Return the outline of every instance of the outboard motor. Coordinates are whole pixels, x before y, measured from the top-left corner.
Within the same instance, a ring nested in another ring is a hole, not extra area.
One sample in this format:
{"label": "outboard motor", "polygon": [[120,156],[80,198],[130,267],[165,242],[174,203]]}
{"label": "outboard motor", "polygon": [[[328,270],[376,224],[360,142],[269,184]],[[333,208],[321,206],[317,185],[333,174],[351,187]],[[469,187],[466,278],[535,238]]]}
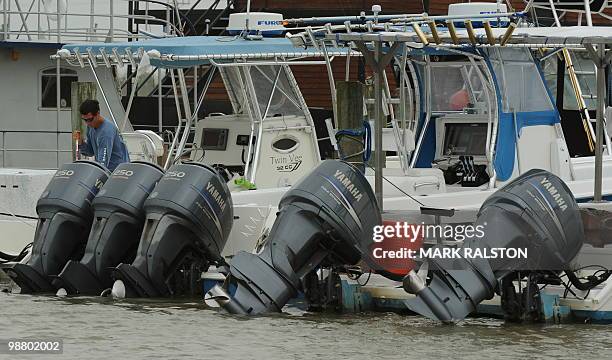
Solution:
{"label": "outboard motor", "polygon": [[[522,175],[489,197],[479,211],[475,225],[482,226],[484,235],[466,240],[458,253],[463,257],[449,259],[427,258],[417,274],[413,269],[404,279],[404,288],[417,296],[405,302],[410,310],[433,319],[451,323],[463,319],[474,310],[481,301],[492,298],[495,291],[502,293],[502,308],[506,291],[514,288],[513,280],[536,274],[556,273],[565,269],[581,248],[584,238],[583,226],[578,206],[569,189],[560,178],[546,171],[535,169]],[[518,254],[526,252],[527,256],[491,256],[494,249],[505,254]],[[429,283],[424,277],[428,271]],[[488,253],[490,257],[481,256]]]}
{"label": "outboard motor", "polygon": [[112,287],[111,269],[124,262],[129,263],[134,260],[144,224],[145,214],[142,208],[145,201],[164,173],[162,169],[152,163],[142,162],[133,162],[119,165],[97,195],[93,201],[94,219],[83,258],[79,260],[70,260],[53,283],[57,288],[64,288],[68,294],[99,295],[103,290]]}
{"label": "outboard motor", "polygon": [[59,274],[66,262],[72,259],[80,259],[83,255],[93,218],[92,201],[107,179],[109,174],[107,170],[100,164],[88,161],[78,161],[63,166],[58,170],[46,188],[38,202],[36,208],[39,219],[35,233],[31,257],[27,263],[6,264],[3,269],[21,289],[21,293],[54,292],[51,276]]}
{"label": "outboard motor", "polygon": [[306,276],[322,264],[355,264],[368,254],[372,243],[373,227],[381,223],[381,215],[370,185],[356,167],[342,161],[326,160],[290,189],[279,202],[280,211],[260,255],[241,251],[231,259],[229,273],[223,288],[218,285],[212,288],[206,296],[207,303],[224,307],[229,313],[246,314],[257,314],[267,312],[279,312],[290,299],[296,296]]}
{"label": "outboard motor", "polygon": [[191,267],[196,266],[206,270],[210,263],[223,261],[221,254],[233,224],[233,208],[230,193],[225,182],[213,168],[199,163],[191,162],[172,166],[162,178],[144,204],[146,218],[136,257],[132,264],[120,264],[113,271],[114,283],[112,293],[114,297],[159,297],[178,294],[182,291],[175,284],[183,266]]}

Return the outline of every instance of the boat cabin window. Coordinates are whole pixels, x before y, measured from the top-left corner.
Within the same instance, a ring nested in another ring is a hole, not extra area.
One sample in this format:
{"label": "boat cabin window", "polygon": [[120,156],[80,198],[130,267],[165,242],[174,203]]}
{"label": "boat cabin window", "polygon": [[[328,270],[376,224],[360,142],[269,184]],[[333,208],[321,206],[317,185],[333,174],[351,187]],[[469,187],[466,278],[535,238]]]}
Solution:
{"label": "boat cabin window", "polygon": [[489,54],[499,86],[502,105],[502,111],[507,113],[522,112],[549,111],[555,109],[550,98],[545,84],[542,80],[540,73],[529,50],[524,48],[505,48],[503,49],[490,49]]}
{"label": "boat cabin window", "polygon": [[[57,109],[57,84],[56,67],[41,70],[40,77],[40,107],[44,109]],[[71,108],[71,83],[78,81],[78,76],[76,71],[68,68],[60,68],[60,108]]]}
{"label": "boat cabin window", "polygon": [[[235,114],[250,114],[255,117],[253,121],[259,121],[259,116],[267,118],[278,116],[305,116],[306,109],[302,108],[301,101],[303,100],[291,72],[280,65],[252,65],[252,66],[219,68],[221,75]],[[249,90],[252,83],[252,92]]]}
{"label": "boat cabin window", "polygon": [[299,144],[296,138],[285,136],[287,137],[282,137],[274,141],[272,144],[273,149],[274,149],[279,152],[284,153],[290,152],[296,149]]}
{"label": "boat cabin window", "polygon": [[460,61],[443,61],[432,63],[431,72],[432,95],[431,98],[431,108],[433,112],[461,112],[475,114],[482,114],[488,111],[487,97],[485,92],[478,72],[483,73],[482,68],[473,66],[468,60],[462,60]]}

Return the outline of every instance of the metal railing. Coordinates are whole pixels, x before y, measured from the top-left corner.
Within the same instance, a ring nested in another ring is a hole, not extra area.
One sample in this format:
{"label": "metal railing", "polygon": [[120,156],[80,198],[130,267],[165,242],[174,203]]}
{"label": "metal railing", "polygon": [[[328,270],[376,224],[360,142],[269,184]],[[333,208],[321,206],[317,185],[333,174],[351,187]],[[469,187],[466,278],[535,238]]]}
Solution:
{"label": "metal railing", "polygon": [[[37,131],[27,130],[23,131],[11,130],[0,130],[2,142],[0,144],[0,158],[2,161],[0,165],[0,168],[7,168],[7,153],[16,152],[48,153],[55,153],[57,159],[56,161],[57,165],[56,167],[60,165],[60,153],[72,153],[72,149],[65,149],[67,150],[60,149],[59,142],[59,136],[62,134],[71,134],[71,132],[59,131]],[[47,149],[37,148],[7,148],[6,141],[7,135],[12,133],[36,133],[38,134],[43,133],[54,134],[57,138],[57,146],[55,149],[45,148]]]}
{"label": "metal railing", "polygon": [[[130,32],[128,28],[128,21],[139,21],[157,25],[164,29],[172,29],[177,32],[174,24],[169,20],[147,15],[128,14],[128,4],[138,2],[138,0],[111,0],[103,2],[98,2],[91,1],[89,6],[71,1],[63,0],[0,0],[0,41],[29,41],[62,43],[100,41],[120,41],[133,40],[147,36]],[[107,10],[101,11],[100,3],[104,4]]]}

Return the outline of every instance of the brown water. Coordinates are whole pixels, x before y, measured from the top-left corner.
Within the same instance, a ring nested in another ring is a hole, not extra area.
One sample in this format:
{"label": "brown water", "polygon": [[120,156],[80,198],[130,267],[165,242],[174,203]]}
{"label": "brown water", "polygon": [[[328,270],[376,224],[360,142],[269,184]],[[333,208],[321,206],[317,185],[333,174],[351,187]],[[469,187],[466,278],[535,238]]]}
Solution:
{"label": "brown water", "polygon": [[21,356],[17,358],[59,358],[108,359],[137,358],[160,359],[192,358],[205,359],[442,359],[542,359],[546,358],[567,359],[612,359],[612,325],[512,325],[496,319],[469,319],[457,325],[447,326],[419,317],[384,313],[340,315],[310,314],[288,306],[286,313],[252,318],[233,316],[208,309],[198,300],[174,301],[115,300],[103,298],[65,298],[0,293],[0,339],[19,338],[61,338],[64,342],[64,355]]}

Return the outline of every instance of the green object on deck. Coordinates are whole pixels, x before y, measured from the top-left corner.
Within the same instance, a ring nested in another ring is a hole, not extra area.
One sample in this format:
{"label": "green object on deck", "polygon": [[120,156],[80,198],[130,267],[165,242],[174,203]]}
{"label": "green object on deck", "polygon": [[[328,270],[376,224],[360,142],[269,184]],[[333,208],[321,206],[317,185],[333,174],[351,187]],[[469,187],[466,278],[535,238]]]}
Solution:
{"label": "green object on deck", "polygon": [[252,183],[244,178],[238,178],[240,179],[235,179],[234,182],[237,185],[243,188],[250,190],[254,190],[256,189],[256,185],[253,183]]}

